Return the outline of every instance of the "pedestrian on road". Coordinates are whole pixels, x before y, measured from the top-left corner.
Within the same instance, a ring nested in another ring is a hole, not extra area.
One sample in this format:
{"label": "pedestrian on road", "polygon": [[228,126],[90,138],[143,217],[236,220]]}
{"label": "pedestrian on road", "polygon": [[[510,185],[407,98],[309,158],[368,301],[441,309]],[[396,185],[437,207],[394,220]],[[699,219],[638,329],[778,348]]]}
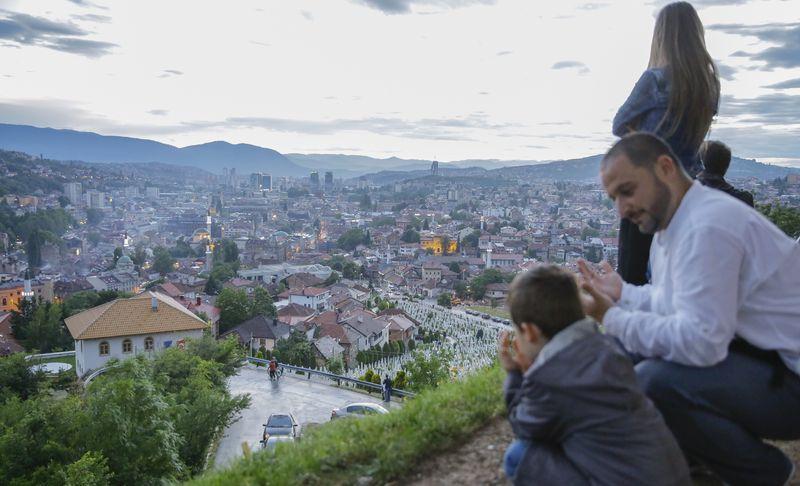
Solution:
{"label": "pedestrian on road", "polygon": [[274,357],[270,360],[269,367],[269,373],[270,379],[271,381],[277,379],[277,362],[275,358]]}
{"label": "pedestrian on road", "polygon": [[391,398],[392,390],[392,381],[387,373],[383,382],[384,402],[390,402]]}

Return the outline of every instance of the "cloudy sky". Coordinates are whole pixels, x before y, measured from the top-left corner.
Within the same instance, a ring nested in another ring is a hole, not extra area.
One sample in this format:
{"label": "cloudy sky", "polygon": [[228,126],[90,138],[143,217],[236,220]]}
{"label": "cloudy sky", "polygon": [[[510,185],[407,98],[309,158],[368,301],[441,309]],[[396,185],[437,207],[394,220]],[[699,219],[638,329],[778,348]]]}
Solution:
{"label": "cloudy sky", "polygon": [[[335,153],[449,160],[481,158],[550,160],[601,153],[612,141],[609,122],[646,66],[655,14],[664,1],[398,0],[268,0],[204,1],[0,0],[0,122],[94,131],[103,134],[142,137],[182,146],[217,140],[250,143],[286,152]],[[721,112],[712,129],[712,136],[728,142],[738,155],[800,165],[800,0],[704,0],[694,2],[706,27],[706,41],[724,76]]]}

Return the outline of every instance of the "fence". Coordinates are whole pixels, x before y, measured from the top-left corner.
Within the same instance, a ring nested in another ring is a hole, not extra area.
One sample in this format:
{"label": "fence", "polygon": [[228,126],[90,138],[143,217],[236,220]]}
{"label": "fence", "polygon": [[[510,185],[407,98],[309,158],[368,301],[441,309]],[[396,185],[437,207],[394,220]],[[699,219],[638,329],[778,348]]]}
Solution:
{"label": "fence", "polygon": [[75,356],[75,352],[74,350],[68,351],[48,353],[27,355],[25,358],[27,360],[34,360],[54,358],[65,357],[70,357]]}
{"label": "fence", "polygon": [[[318,375],[336,381],[339,385],[343,382],[355,384],[371,390],[375,390],[381,392],[383,389],[382,385],[334,374],[329,372],[316,370],[297,366],[279,363],[279,367],[293,371],[297,371],[305,373],[309,379],[312,375]],[[416,396],[415,393],[393,388],[392,393],[393,396],[406,397],[412,398]],[[247,360],[254,363],[260,363],[268,366],[270,361],[258,358],[248,357]]]}

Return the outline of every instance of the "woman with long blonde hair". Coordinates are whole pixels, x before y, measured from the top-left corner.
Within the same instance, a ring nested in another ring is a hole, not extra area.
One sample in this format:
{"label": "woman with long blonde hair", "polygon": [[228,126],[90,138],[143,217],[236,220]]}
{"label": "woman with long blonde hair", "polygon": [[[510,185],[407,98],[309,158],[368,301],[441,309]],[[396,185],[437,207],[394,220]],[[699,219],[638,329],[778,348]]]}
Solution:
{"label": "woman with long blonde hair", "polygon": [[[694,8],[688,2],[675,2],[666,6],[659,12],[653,34],[648,68],[640,77],[627,100],[619,109],[613,121],[613,134],[619,136],[635,131],[646,131],[660,136],[669,144],[688,173],[693,177],[702,169],[697,152],[716,114],[720,95],[720,83],[717,69],[706,48],[703,26]],[[640,285],[648,282],[647,269],[652,235],[643,234],[626,218],[620,223],[618,271],[626,282]]]}

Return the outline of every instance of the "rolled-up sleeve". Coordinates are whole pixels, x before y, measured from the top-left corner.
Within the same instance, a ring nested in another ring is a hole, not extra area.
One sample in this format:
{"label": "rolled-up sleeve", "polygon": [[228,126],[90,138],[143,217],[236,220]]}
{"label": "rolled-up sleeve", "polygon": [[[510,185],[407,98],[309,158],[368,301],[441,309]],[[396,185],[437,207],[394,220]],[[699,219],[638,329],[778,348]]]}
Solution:
{"label": "rolled-up sleeve", "polygon": [[[672,291],[669,297],[660,294],[660,298],[670,298],[670,302],[651,302],[651,311],[628,309],[616,305],[605,314],[603,321],[606,332],[619,338],[628,351],[647,357],[657,357],[678,363],[693,366],[712,366],[727,356],[728,347],[735,334],[739,297],[739,277],[743,261],[744,251],[737,241],[722,229],[704,228],[686,235],[676,247],[675,256],[669,263],[670,267]],[[658,297],[651,295],[651,300]]]}

